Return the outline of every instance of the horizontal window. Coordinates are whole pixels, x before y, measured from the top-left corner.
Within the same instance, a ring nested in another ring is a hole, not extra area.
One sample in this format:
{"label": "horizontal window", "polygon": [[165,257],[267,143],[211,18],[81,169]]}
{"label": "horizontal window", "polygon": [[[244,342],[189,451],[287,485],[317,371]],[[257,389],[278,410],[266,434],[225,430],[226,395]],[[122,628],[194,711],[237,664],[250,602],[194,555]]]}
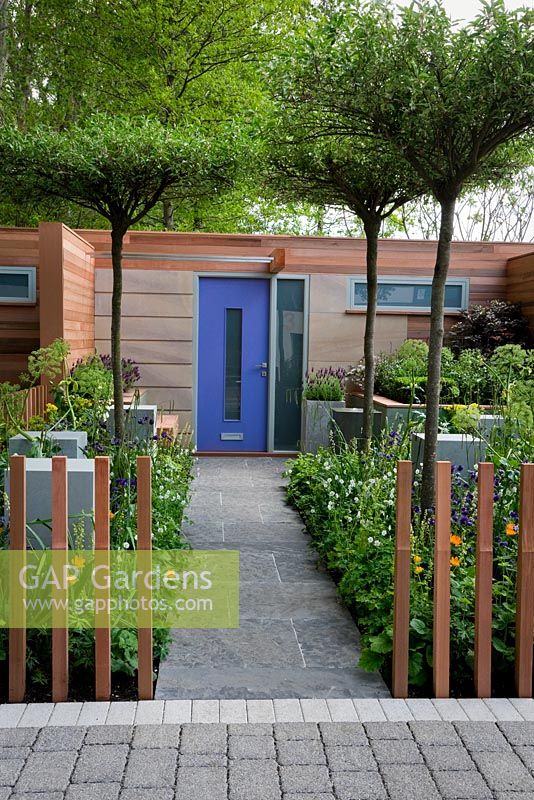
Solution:
{"label": "horizontal window", "polygon": [[[405,311],[414,311],[429,312],[431,306],[432,278],[379,278],[377,305],[378,309]],[[454,312],[465,310],[468,305],[468,299],[469,283],[468,279],[452,279],[447,281],[445,292],[445,311]],[[365,309],[367,304],[367,285],[366,278],[350,278],[349,292],[350,304],[350,309]]]}
{"label": "horizontal window", "polygon": [[10,267],[0,266],[0,303],[24,303],[31,304],[36,302],[36,267]]}

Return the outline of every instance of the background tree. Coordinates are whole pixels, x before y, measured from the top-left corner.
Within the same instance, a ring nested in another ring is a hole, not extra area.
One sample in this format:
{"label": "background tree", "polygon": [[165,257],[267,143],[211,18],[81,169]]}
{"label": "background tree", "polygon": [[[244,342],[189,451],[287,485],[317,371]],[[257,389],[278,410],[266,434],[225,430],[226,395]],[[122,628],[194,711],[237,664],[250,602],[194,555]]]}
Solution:
{"label": "background tree", "polygon": [[[258,64],[268,57],[290,23],[290,10],[298,0],[251,0],[245,4],[232,0],[179,0],[115,0],[72,0],[68,4],[61,0],[0,0],[7,3],[6,78],[0,89],[0,118],[26,128],[38,123],[61,130],[98,112],[133,117],[150,115],[169,125],[198,124],[209,137],[211,129],[239,115],[248,118],[260,114],[266,96]],[[145,224],[172,229],[177,223],[191,225],[187,204],[183,212],[179,206],[182,198],[169,191],[153,210]],[[69,209],[64,201],[55,206],[49,198],[42,209],[33,209],[40,218],[75,219],[80,211]],[[23,217],[31,209],[9,205],[0,211],[4,222]],[[244,214],[250,213],[246,185],[239,199]],[[212,215],[207,197],[202,204],[206,217],[217,216],[218,201]],[[90,226],[102,226],[104,221],[89,213],[85,215]],[[234,205],[239,201],[236,187]]]}
{"label": "background tree", "polygon": [[[375,376],[374,340],[378,289],[378,242],[382,224],[391,214],[423,191],[421,183],[409,165],[385,144],[370,142],[357,137],[335,138],[316,138],[316,116],[309,107],[302,107],[299,103],[290,114],[284,114],[283,107],[277,108],[278,134],[273,139],[267,179],[275,183],[282,195],[307,200],[324,209],[325,204],[348,207],[362,222],[366,240],[366,260],[367,294],[364,342],[364,400],[362,437],[366,446],[370,444],[373,428],[373,400]],[[293,132],[284,138],[283,131]]]}
{"label": "background tree", "polygon": [[219,192],[230,186],[237,173],[242,142],[236,131],[226,130],[213,140],[203,137],[196,128],[184,127],[179,131],[162,126],[159,122],[148,119],[138,119],[135,124],[124,118],[111,118],[100,115],[63,133],[41,128],[25,133],[9,128],[0,132],[0,156],[7,179],[6,184],[12,196],[54,197],[66,200],[97,213],[107,220],[111,227],[113,281],[111,323],[111,352],[114,383],[114,415],[116,435],[122,439],[124,434],[123,396],[121,366],[121,342],[122,254],[124,236],[131,226],[141,221],[172,185],[187,200]]}
{"label": "background tree", "polygon": [[[323,132],[344,136],[364,133],[387,141],[413,168],[440,206],[440,228],[432,287],[422,499],[423,507],[430,508],[434,500],[434,467],[437,445],[443,336],[444,299],[457,199],[467,186],[499,180],[516,169],[509,145],[534,126],[534,49],[532,45],[534,9],[506,11],[502,0],[487,2],[478,18],[461,28],[451,22],[440,0],[424,0],[400,11],[379,0],[356,4],[351,0],[324,0],[317,12],[318,22],[301,75],[303,98],[314,92],[314,102],[324,109]],[[335,116],[328,111],[336,108]]]}
{"label": "background tree", "polygon": [[[463,192],[456,205],[453,238],[462,241],[489,241],[526,242],[534,240],[534,168],[530,166],[496,183],[491,183],[477,190]],[[436,239],[439,234],[440,209],[438,204],[432,199],[425,198],[403,207],[399,213],[406,236],[412,238]]]}

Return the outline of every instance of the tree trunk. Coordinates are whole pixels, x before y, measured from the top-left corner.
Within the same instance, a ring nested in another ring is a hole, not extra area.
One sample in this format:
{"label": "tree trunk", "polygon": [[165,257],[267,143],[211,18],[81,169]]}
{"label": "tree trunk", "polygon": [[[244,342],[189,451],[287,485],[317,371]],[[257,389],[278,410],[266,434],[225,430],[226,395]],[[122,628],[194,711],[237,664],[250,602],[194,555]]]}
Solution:
{"label": "tree trunk", "polygon": [[453,233],[456,198],[440,202],[441,214],[440,229],[436,260],[432,285],[431,313],[426,394],[426,407],[425,438],[421,496],[421,507],[426,510],[434,506],[435,490],[435,464],[437,452],[437,441],[439,421],[439,408],[441,388],[441,361],[444,332],[444,310],[445,288],[450,259],[450,249]]}
{"label": "tree trunk", "polygon": [[169,231],[174,231],[174,208],[171,200],[165,199],[163,202],[163,221],[165,229]]}
{"label": "tree trunk", "polygon": [[121,227],[112,229],[111,237],[112,241],[112,259],[113,281],[111,317],[111,355],[113,378],[114,420],[115,435],[121,442],[124,437],[124,418],[122,372],[121,349],[121,315],[122,293],[122,254],[125,229]]}
{"label": "tree trunk", "polygon": [[364,340],[364,365],[365,369],[364,386],[363,417],[363,428],[362,435],[364,448],[368,449],[371,441],[373,426],[373,400],[375,377],[374,346],[378,280],[377,279],[377,262],[378,240],[380,228],[380,221],[373,220],[363,223],[366,236],[366,263],[367,295],[366,318]]}
{"label": "tree trunk", "polygon": [[9,8],[9,4],[10,0],[0,0],[0,90],[2,89],[4,82],[7,69],[8,57],[8,46],[7,42],[8,38]]}

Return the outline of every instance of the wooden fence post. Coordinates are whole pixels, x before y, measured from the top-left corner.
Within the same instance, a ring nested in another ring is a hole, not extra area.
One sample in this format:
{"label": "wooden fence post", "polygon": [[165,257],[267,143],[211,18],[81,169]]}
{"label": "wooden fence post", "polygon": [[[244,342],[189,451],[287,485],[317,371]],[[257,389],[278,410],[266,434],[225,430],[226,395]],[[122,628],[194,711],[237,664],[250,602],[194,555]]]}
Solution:
{"label": "wooden fence post", "polygon": [[[137,550],[142,551],[152,551],[152,508],[151,475],[151,458],[147,456],[139,456],[137,460]],[[153,654],[152,625],[148,627],[139,627],[138,632],[138,695],[140,700],[149,700],[153,698]],[[141,589],[141,594],[147,597],[150,591],[145,588]],[[143,561],[144,566],[148,563],[145,557]]]}
{"label": "wooden fence post", "polygon": [[[10,551],[26,551],[26,458],[21,455],[12,455],[10,461]],[[9,679],[8,696],[9,702],[20,703],[24,699],[26,687],[26,627],[16,628],[10,627],[9,632]],[[14,581],[18,581],[18,576],[11,571],[10,579],[12,587]]]}
{"label": "wooden fence post", "polygon": [[[95,457],[95,566],[105,566],[109,573],[110,563],[110,472],[109,457]],[[95,618],[95,700],[100,701],[108,701],[111,696],[111,632],[109,608],[110,588],[95,590],[95,601],[103,600],[105,604],[105,611],[96,611]]]}
{"label": "wooden fence post", "polygon": [[451,519],[451,464],[447,461],[436,462],[435,544],[434,561],[434,611],[433,634],[433,684],[435,698],[445,698],[449,696],[450,667],[450,561],[451,545],[450,541]]}
{"label": "wooden fence post", "polygon": [[396,523],[394,587],[393,655],[392,674],[392,689],[393,697],[404,698],[408,696],[409,633],[410,613],[410,574],[411,570],[410,551],[411,517],[412,463],[408,461],[399,461],[397,464]]}
{"label": "wooden fence post", "polygon": [[[68,489],[67,456],[54,456],[52,462],[52,551],[60,553],[63,557],[52,560],[54,568],[62,577],[66,577],[64,568],[67,563],[68,539]],[[52,702],[66,702],[68,694],[68,609],[60,606],[53,609],[52,648]],[[68,588],[64,587],[53,591],[53,599],[60,604],[68,600]]]}
{"label": "wooden fence post", "polygon": [[491,697],[492,632],[492,591],[493,569],[493,521],[494,499],[494,464],[487,462],[478,464],[478,493],[475,592],[475,634],[474,677],[476,697]]}
{"label": "wooden fence post", "polygon": [[531,698],[533,683],[533,646],[534,624],[534,464],[530,463],[521,465],[519,512],[519,529],[517,583],[516,628],[516,650],[515,671],[517,696],[521,698]]}

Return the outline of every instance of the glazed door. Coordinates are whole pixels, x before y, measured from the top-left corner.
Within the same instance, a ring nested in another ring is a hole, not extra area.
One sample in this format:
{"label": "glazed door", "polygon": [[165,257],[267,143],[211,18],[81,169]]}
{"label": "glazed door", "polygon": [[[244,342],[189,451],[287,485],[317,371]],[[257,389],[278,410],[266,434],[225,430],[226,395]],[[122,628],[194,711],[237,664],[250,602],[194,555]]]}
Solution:
{"label": "glazed door", "polygon": [[269,323],[270,282],[266,279],[242,278],[203,278],[199,279],[197,439],[197,448],[202,451],[267,451]]}

